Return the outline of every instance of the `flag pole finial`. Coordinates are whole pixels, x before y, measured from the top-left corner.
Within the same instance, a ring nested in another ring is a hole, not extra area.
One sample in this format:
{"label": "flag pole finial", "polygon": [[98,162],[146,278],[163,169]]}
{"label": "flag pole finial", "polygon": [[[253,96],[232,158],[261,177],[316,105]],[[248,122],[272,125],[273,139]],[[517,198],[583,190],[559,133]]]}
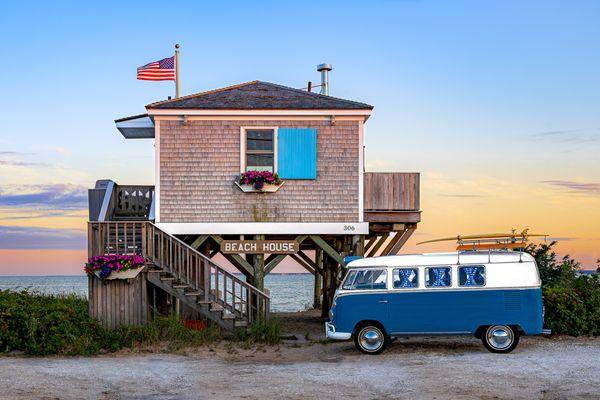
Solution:
{"label": "flag pole finial", "polygon": [[175,45],[175,82],[176,96],[174,97],[179,98],[180,96],[180,81],[179,54],[179,50],[180,46],[177,42]]}

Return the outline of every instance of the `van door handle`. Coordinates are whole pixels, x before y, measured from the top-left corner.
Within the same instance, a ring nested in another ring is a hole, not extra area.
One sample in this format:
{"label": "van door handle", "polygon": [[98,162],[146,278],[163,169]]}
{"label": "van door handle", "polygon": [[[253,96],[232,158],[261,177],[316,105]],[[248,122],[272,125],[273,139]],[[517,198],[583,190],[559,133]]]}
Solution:
{"label": "van door handle", "polygon": [[380,300],[379,303],[388,303],[388,300]]}

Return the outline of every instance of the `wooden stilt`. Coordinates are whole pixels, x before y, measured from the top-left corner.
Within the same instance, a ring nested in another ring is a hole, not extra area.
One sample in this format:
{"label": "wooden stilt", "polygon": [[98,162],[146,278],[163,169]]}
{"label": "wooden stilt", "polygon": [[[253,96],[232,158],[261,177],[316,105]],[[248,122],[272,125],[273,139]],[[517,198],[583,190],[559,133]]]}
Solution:
{"label": "wooden stilt", "polygon": [[352,238],[352,253],[356,256],[364,256],[365,250],[365,236],[363,235],[354,235]]}
{"label": "wooden stilt", "polygon": [[317,309],[317,308],[321,307],[322,285],[322,281],[323,277],[319,271],[323,271],[323,253],[321,249],[317,249],[315,252],[315,265],[319,269],[315,270],[314,279],[314,291],[313,308]]}
{"label": "wooden stilt", "polygon": [[[254,254],[253,258],[254,281],[253,286],[264,292],[264,276],[265,272],[264,265],[264,254]],[[253,240],[264,240],[264,235],[255,235]]]}

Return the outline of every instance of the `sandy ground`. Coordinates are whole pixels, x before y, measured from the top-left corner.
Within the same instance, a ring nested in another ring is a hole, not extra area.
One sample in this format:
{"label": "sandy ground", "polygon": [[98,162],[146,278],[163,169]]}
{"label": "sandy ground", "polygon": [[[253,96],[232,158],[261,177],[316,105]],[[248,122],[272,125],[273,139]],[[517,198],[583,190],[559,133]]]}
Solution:
{"label": "sandy ground", "polygon": [[[298,340],[287,340],[281,346],[241,348],[239,344],[225,342],[176,354],[148,353],[122,353],[97,357],[49,358],[0,357],[0,399],[282,399],[329,399],[345,397],[353,399],[448,399],[600,399],[600,338],[523,338],[518,348],[511,354],[500,355],[488,353],[478,340],[470,338],[429,338],[399,339],[384,353],[378,356],[369,356],[358,353],[351,342],[322,344],[311,337],[320,324],[307,328],[300,318],[286,320],[286,329],[304,329]],[[304,338],[307,331],[309,340]]]}

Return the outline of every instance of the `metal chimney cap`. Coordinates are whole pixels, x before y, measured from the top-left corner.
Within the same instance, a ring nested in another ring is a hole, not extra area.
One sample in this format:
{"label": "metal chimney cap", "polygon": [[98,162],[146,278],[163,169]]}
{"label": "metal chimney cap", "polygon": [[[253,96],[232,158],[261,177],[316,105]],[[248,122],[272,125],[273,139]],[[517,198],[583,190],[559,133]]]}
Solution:
{"label": "metal chimney cap", "polygon": [[331,71],[332,69],[332,65],[330,64],[324,63],[317,65],[317,71],[321,72],[321,71],[325,70],[326,71]]}

